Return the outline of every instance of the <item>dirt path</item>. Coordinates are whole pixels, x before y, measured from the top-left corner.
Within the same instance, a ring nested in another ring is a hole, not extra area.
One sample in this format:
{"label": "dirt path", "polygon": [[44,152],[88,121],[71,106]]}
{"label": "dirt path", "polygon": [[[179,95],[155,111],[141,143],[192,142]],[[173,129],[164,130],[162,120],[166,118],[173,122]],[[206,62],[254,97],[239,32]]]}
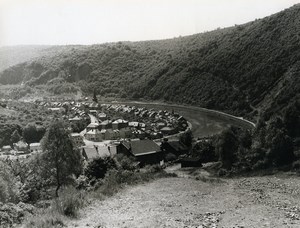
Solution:
{"label": "dirt path", "polygon": [[149,183],[131,187],[104,201],[95,201],[93,204],[81,211],[81,217],[77,220],[69,221],[68,227],[300,227],[300,178],[295,176],[287,177],[286,175],[276,176],[228,179],[218,179],[200,178],[200,180],[184,177],[159,179]]}

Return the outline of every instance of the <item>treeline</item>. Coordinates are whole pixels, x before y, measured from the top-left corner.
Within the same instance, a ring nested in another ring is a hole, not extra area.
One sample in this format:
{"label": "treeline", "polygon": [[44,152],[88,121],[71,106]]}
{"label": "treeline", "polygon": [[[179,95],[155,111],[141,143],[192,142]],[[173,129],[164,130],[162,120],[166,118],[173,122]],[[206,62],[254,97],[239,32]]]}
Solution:
{"label": "treeline", "polygon": [[225,130],[220,134],[210,139],[196,143],[191,153],[192,156],[201,158],[203,163],[217,161],[222,162],[218,173],[223,175],[228,172],[235,173],[255,171],[265,169],[284,168],[287,170],[300,170],[300,102],[297,101],[288,106],[284,113],[283,117],[278,116],[274,117],[267,121],[261,116],[255,129],[251,130],[242,129],[234,127]]}
{"label": "treeline", "polygon": [[[267,112],[266,116],[272,116],[277,110],[281,112],[298,93],[297,89],[299,62],[300,53],[298,52],[300,40],[299,36],[300,4],[266,18],[245,24],[224,29],[219,29],[206,33],[160,41],[132,42],[123,42],[86,46],[64,46],[33,61],[26,62],[7,69],[0,74],[0,83],[7,84],[25,83],[31,87],[47,83],[51,91],[75,91],[79,86],[85,93],[90,94],[95,90],[102,96],[171,101],[175,103],[185,103],[229,112],[238,115],[258,116],[260,108]],[[60,84],[49,83],[53,78],[59,78]],[[74,89],[68,83],[75,83]],[[273,100],[272,94],[276,94],[276,100]],[[61,82],[65,85],[62,89]]]}

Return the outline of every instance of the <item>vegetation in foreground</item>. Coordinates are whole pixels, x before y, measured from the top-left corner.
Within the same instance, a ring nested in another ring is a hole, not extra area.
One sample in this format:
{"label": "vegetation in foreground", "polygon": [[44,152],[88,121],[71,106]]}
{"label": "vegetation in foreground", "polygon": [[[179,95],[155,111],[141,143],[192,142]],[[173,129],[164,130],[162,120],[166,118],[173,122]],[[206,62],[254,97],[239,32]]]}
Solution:
{"label": "vegetation in foreground", "polygon": [[0,223],[1,227],[8,227],[21,222],[26,218],[25,222],[27,227],[59,227],[63,225],[63,221],[68,218],[73,218],[77,216],[79,209],[94,199],[103,199],[107,196],[111,196],[127,185],[131,185],[149,181],[156,178],[172,176],[173,175],[166,174],[160,166],[151,166],[140,169],[133,160],[125,156],[117,156],[113,158],[99,158],[85,163],[78,150],[74,147],[69,135],[66,127],[62,121],[56,120],[50,126],[42,139],[43,153],[32,156],[29,160],[3,161],[0,162],[0,175],[1,179],[0,186],[0,212],[1,219]]}

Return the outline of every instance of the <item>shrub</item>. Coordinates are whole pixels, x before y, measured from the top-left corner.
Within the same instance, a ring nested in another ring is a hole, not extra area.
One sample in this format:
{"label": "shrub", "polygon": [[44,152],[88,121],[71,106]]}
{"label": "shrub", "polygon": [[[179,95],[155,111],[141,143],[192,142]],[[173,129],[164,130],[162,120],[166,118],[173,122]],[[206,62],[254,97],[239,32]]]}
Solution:
{"label": "shrub", "polygon": [[94,159],[90,162],[88,164],[84,171],[86,176],[90,179],[96,178],[94,179],[104,178],[105,175],[108,170],[116,167],[115,161],[109,157],[105,157],[107,158],[98,158]]}
{"label": "shrub", "polygon": [[79,209],[80,208],[84,205],[85,198],[81,192],[72,187],[67,187],[67,188],[63,190],[60,196],[53,201],[53,210],[63,215],[70,217],[76,217]]}
{"label": "shrub", "polygon": [[117,154],[115,157],[115,158],[117,162],[117,164],[121,169],[133,171],[134,170],[138,167],[137,166],[135,162],[134,158],[126,156],[126,155],[121,154]]}
{"label": "shrub", "polygon": [[64,227],[64,218],[61,214],[52,212],[50,211],[45,211],[45,212],[38,216],[36,216],[29,218],[25,225],[26,228],[36,228],[34,227],[43,228],[59,228]]}

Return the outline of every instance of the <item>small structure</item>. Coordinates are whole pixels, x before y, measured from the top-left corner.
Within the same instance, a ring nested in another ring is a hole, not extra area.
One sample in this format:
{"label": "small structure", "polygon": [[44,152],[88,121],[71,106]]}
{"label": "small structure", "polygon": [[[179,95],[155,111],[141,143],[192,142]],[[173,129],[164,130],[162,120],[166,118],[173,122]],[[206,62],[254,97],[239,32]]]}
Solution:
{"label": "small structure", "polygon": [[112,122],[112,129],[115,130],[120,130],[120,129],[128,127],[128,121],[126,121],[122,119],[117,119],[119,120],[114,120],[116,121]]}
{"label": "small structure", "polygon": [[22,141],[20,141],[18,142],[13,144],[15,150],[19,151],[20,152],[27,152],[28,150],[28,144]]}
{"label": "small structure", "polygon": [[32,143],[29,145],[30,151],[31,152],[38,152],[42,151],[41,143]]}
{"label": "small structure", "polygon": [[87,133],[89,131],[98,129],[99,125],[98,123],[90,123],[86,128]]}
{"label": "small structure", "polygon": [[2,147],[1,152],[3,152],[7,153],[12,150],[12,149],[10,145],[6,145]]}
{"label": "small structure", "polygon": [[140,163],[143,166],[147,164],[161,164],[163,161],[163,154],[160,148],[154,141],[150,140],[146,139],[148,140],[140,140],[124,141],[120,143],[117,147],[117,154],[121,153],[126,155],[135,157]]}
{"label": "small structure", "polygon": [[99,113],[98,116],[98,118],[102,121],[106,120],[107,119],[107,115],[106,114],[102,112],[103,113]]}
{"label": "small structure", "polygon": [[110,120],[106,120],[104,121],[99,124],[99,128],[100,130],[107,129],[111,129],[112,127],[112,122]]}
{"label": "small structure", "polygon": [[182,168],[187,167],[202,167],[202,163],[200,158],[184,158],[180,160],[181,166]]}
{"label": "small structure", "polygon": [[69,118],[69,122],[73,123],[77,123],[83,120],[81,119],[83,118],[81,118],[77,116],[76,116],[72,118]]}
{"label": "small structure", "polygon": [[102,141],[102,136],[101,131],[100,131],[97,129],[93,129],[89,131],[85,134],[86,139],[91,141],[98,142]]}

